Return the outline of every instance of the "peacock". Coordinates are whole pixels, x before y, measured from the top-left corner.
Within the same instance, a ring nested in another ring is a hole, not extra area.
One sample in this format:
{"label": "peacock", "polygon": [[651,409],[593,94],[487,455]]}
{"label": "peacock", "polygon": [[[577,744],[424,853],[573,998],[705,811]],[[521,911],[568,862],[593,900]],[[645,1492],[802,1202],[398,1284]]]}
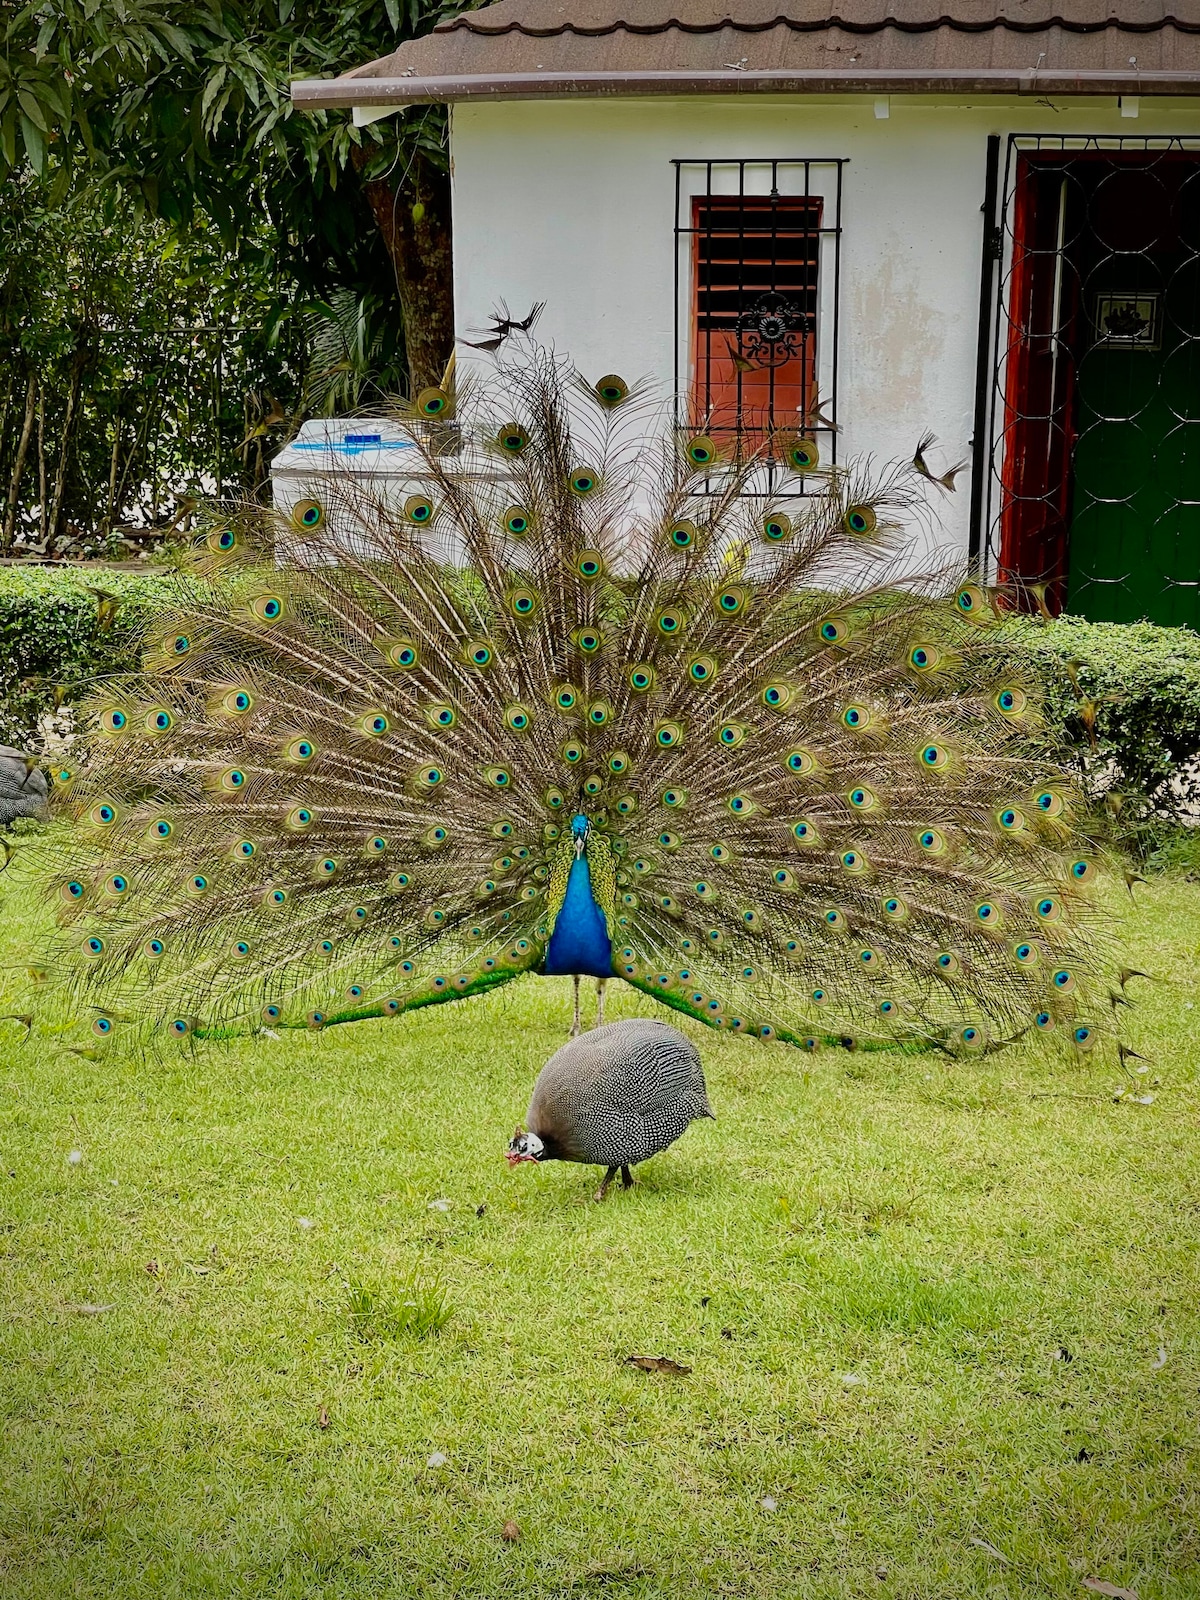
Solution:
{"label": "peacock", "polygon": [[1104,997],[1093,894],[1101,863],[1039,717],[1041,688],[1002,625],[1010,596],[916,557],[909,529],[927,513],[926,485],[911,463],[825,465],[820,441],[801,432],[766,434],[756,450],[721,429],[673,425],[650,387],[609,373],[593,381],[534,341],[499,352],[491,375],[423,391],[402,413],[417,472],[399,504],[361,472],[329,471],[287,515],[216,516],[205,527],[171,610],[148,629],[140,671],[96,686],[77,753],[52,772],[55,807],[71,826],[52,831],[48,882],[59,916],[44,968],[66,991],[85,1042],[196,1040],[261,1029],[323,1029],[486,993],[529,973],[573,976],[577,1033],[581,978],[613,979],[709,1027],[813,1050],[826,1042],[981,1053],[1034,1029],[1092,1048]]}
{"label": "peacock", "polygon": [[632,1019],[602,1026],[566,1044],[547,1062],[536,1081],[524,1128],[517,1126],[506,1153],[510,1167],[556,1159],[597,1165],[607,1168],[594,1199],[601,1202],[619,1170],[624,1188],[633,1187],[631,1167],[667,1149],[694,1121],[712,1117],[701,1061],[694,1044],[677,1030],[656,1020]]}

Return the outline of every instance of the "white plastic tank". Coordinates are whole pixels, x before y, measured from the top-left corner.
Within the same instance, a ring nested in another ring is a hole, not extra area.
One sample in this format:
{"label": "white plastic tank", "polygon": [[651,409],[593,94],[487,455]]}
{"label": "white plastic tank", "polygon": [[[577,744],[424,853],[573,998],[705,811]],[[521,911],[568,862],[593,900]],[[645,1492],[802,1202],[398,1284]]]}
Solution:
{"label": "white plastic tank", "polygon": [[296,438],[277,454],[270,465],[274,508],[289,519],[296,504],[311,499],[323,501],[332,482],[361,487],[365,494],[400,510],[408,496],[428,489],[427,479],[422,475],[420,453],[407,437],[400,423],[382,419],[344,418],[316,418],[303,423]]}

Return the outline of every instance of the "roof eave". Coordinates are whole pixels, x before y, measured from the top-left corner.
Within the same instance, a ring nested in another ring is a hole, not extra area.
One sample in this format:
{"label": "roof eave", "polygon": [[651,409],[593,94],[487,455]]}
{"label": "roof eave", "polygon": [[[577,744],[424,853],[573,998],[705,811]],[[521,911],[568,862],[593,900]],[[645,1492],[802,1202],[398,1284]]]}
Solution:
{"label": "roof eave", "polygon": [[363,69],[331,79],[295,80],[291,86],[291,99],[300,109],[313,110],[370,106],[394,106],[475,100],[499,101],[595,97],[739,94],[818,94],[889,93],[1084,96],[1200,96],[1200,73],[1193,71],[1014,70],[1003,68],[966,68],[958,69],[802,71],[790,70],[743,70],[700,72],[653,71],[541,72],[428,76],[372,77]]}

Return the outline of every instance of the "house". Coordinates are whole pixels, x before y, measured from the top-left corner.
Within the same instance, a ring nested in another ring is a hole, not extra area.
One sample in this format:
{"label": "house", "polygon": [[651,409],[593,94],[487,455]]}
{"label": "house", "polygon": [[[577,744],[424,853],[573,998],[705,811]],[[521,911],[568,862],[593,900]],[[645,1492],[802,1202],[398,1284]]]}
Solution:
{"label": "house", "polygon": [[684,412],[731,436],[798,428],[815,439],[823,458],[910,458],[923,431],[939,438],[928,459],[935,473],[966,459],[956,493],[941,495],[945,535],[989,572],[1048,582],[1051,602],[1092,618],[1200,624],[1200,5],[1174,0],[711,0],[496,0],[345,76],[293,86],[300,105],[350,108],[361,123],[418,102],[451,104],[457,326],[478,329],[500,296],[515,308],[546,300],[540,329],[589,373],[651,374]]}

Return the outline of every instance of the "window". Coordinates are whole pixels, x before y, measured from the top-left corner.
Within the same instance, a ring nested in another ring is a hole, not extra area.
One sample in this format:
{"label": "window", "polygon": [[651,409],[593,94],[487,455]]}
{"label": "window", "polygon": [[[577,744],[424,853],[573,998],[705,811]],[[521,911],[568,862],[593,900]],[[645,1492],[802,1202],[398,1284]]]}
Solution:
{"label": "window", "polygon": [[805,432],[817,437],[824,460],[833,459],[836,413],[837,278],[840,231],[841,162],[782,161],[677,164],[677,297],[676,380],[680,425],[705,429],[722,442],[733,442],[737,454],[763,449],[769,461],[774,437]]}

